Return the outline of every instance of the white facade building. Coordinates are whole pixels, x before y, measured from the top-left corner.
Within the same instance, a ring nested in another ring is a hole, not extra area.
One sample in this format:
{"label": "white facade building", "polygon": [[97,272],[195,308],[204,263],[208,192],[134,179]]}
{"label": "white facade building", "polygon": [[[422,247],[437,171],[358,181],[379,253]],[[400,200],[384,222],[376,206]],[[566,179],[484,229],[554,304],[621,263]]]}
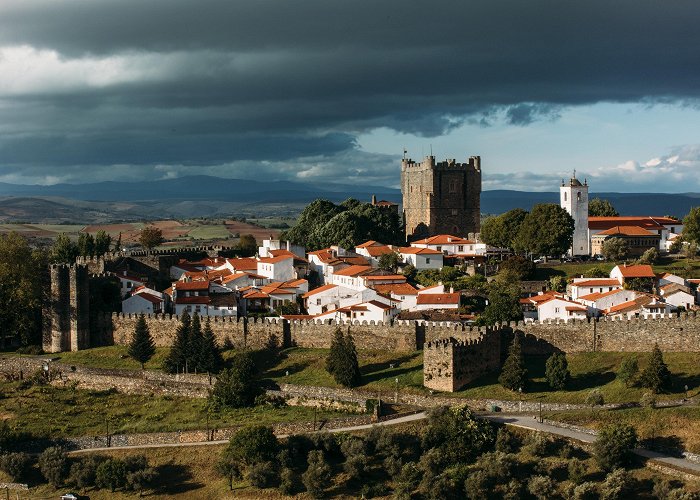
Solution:
{"label": "white facade building", "polygon": [[590,255],[590,243],[588,231],[588,207],[589,203],[587,182],[581,183],[576,179],[574,171],[574,175],[570,180],[567,186],[563,181],[560,190],[560,206],[566,210],[575,221],[572,247],[569,251],[569,255],[577,256]]}

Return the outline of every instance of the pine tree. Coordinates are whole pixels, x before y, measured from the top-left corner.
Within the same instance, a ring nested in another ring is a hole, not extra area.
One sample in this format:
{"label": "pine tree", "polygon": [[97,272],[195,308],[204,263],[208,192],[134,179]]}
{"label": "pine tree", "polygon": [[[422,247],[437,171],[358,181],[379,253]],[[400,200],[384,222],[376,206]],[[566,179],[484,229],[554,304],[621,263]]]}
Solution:
{"label": "pine tree", "polygon": [[344,336],[340,327],[337,327],[333,334],[330,347],[330,351],[326,360],[326,369],[329,374],[334,375],[338,368],[343,347]]}
{"label": "pine tree", "polygon": [[524,359],[522,354],[520,337],[516,334],[509,348],[508,355],[502,368],[501,374],[498,379],[499,383],[504,387],[514,391],[521,389],[525,389],[527,382],[527,369],[525,368]]}
{"label": "pine tree", "polygon": [[334,378],[337,383],[347,387],[354,387],[360,384],[361,377],[355,344],[353,339],[349,332],[345,336],[339,328],[337,328],[331,343],[331,348],[326,363],[326,369]]}
{"label": "pine tree", "polygon": [[189,343],[188,343],[186,356],[188,369],[191,371],[197,372],[198,368],[201,363],[201,357],[203,342],[203,337],[200,316],[196,311],[192,317],[190,329]]}
{"label": "pine tree", "polygon": [[639,380],[642,387],[650,389],[655,393],[658,393],[670,386],[671,378],[671,374],[663,359],[663,354],[656,343],[651,353],[650,360],[648,365],[641,374]]}
{"label": "pine tree", "polygon": [[128,347],[128,354],[130,356],[141,364],[141,368],[144,369],[144,364],[151,359],[155,352],[155,345],[148,328],[144,314],[141,314],[138,318],[137,322],[135,326],[134,334]]}
{"label": "pine tree", "polygon": [[202,341],[199,358],[198,370],[209,374],[216,373],[220,370],[223,364],[223,360],[214,334],[211,328],[210,318],[207,318],[204,328]]}
{"label": "pine tree", "polygon": [[566,357],[563,353],[555,353],[547,359],[545,375],[550,387],[556,390],[563,390],[570,378],[570,374]]}
{"label": "pine tree", "polygon": [[176,331],[176,336],[167,358],[164,363],[164,368],[167,373],[176,373],[186,368],[186,364],[188,352],[191,323],[191,319],[186,310],[181,314],[181,322]]}

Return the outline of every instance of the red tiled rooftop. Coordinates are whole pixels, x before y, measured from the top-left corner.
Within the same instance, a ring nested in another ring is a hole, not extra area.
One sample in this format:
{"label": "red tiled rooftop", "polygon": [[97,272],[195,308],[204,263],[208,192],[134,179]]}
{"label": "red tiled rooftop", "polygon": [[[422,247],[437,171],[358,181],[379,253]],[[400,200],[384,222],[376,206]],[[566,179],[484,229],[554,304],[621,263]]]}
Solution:
{"label": "red tiled rooftop", "polygon": [[459,304],[460,298],[460,293],[445,293],[443,294],[419,294],[417,297],[417,304],[430,304],[434,305],[449,304]]}

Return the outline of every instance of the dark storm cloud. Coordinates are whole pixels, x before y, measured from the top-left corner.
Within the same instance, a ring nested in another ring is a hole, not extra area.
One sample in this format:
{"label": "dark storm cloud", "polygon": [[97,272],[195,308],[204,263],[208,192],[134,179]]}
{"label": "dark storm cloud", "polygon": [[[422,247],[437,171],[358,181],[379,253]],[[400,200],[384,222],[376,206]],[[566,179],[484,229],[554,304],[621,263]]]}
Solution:
{"label": "dark storm cloud", "polygon": [[[358,154],[352,137],[379,126],[430,137],[440,135],[468,120],[487,122],[495,109],[503,109],[508,122],[524,126],[536,120],[554,118],[561,107],[607,101],[630,102],[695,102],[700,92],[700,3],[688,0],[559,2],[538,0],[405,2],[360,0],[352,2],[261,0],[243,2],[230,0],[100,0],[4,0],[0,5],[0,49],[24,50],[16,57],[36,63],[10,65],[0,51],[0,131],[0,176],[12,169],[89,165],[93,173],[103,165],[224,165],[242,161],[301,162],[301,158],[338,158],[339,153]],[[52,168],[50,176],[60,176],[60,169]]]}

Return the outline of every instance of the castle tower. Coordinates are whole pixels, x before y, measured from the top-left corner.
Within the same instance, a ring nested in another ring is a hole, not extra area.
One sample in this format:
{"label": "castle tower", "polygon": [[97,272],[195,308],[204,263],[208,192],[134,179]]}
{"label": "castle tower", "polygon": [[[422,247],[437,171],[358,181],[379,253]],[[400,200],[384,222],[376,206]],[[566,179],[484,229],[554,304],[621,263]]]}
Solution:
{"label": "castle tower", "polygon": [[50,284],[48,302],[44,311],[45,316],[42,346],[44,351],[49,352],[75,351],[89,347],[90,342],[89,327],[89,277],[87,265],[65,265],[59,264],[50,266],[49,273]]}
{"label": "castle tower", "polygon": [[590,255],[590,243],[588,229],[588,206],[589,202],[588,193],[588,186],[586,181],[582,184],[577,180],[575,170],[573,176],[569,181],[567,185],[563,180],[560,189],[560,206],[566,210],[572,217],[575,223],[574,230],[572,247],[569,251],[569,255],[577,256],[586,255]]}
{"label": "castle tower", "polygon": [[436,164],[434,156],[428,156],[420,164],[406,158],[402,160],[401,178],[403,209],[407,240],[411,241],[439,234],[450,234],[460,236],[479,232],[480,224],[481,169],[479,156],[471,156],[467,163],[457,163],[453,158]]}

